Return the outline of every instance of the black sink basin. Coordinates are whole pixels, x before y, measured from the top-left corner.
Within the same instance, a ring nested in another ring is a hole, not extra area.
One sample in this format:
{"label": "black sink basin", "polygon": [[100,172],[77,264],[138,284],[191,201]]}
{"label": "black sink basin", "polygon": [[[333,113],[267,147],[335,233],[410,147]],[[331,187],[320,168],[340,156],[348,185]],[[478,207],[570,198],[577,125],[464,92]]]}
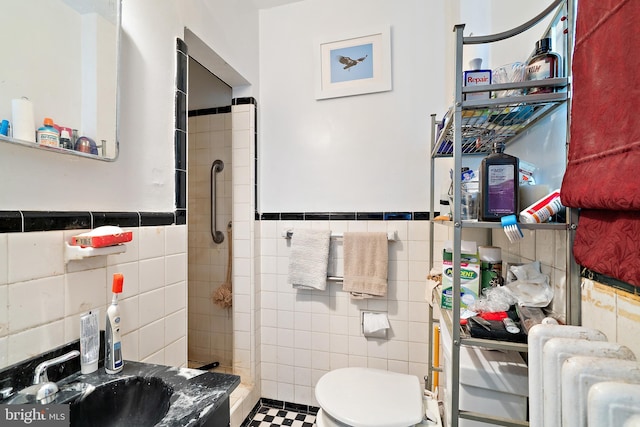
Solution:
{"label": "black sink basin", "polygon": [[90,389],[81,397],[70,403],[70,426],[89,426],[93,427],[120,426],[134,427],[139,426],[153,426],[165,416],[169,409],[173,389],[161,379],[152,377],[147,378],[132,376],[105,383]]}

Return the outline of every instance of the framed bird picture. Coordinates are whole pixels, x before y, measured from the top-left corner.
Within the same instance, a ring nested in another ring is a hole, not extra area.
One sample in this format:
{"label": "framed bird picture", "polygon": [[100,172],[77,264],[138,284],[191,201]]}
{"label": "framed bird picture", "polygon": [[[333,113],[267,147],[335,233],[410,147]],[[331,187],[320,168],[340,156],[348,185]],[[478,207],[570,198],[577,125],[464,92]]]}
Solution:
{"label": "framed bird picture", "polygon": [[392,90],[390,29],[389,26],[333,38],[329,41],[316,41],[316,99],[325,99],[387,91]]}

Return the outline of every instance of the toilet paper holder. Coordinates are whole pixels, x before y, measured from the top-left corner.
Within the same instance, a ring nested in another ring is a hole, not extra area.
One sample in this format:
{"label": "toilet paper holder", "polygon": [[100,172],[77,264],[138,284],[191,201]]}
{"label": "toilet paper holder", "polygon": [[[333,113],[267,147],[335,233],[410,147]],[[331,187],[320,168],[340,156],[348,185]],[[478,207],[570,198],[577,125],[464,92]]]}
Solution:
{"label": "toilet paper holder", "polygon": [[381,311],[374,311],[369,310],[365,311],[361,311],[361,330],[363,335],[367,338],[379,338],[386,339],[388,336],[388,331],[390,326],[387,315],[387,312]]}

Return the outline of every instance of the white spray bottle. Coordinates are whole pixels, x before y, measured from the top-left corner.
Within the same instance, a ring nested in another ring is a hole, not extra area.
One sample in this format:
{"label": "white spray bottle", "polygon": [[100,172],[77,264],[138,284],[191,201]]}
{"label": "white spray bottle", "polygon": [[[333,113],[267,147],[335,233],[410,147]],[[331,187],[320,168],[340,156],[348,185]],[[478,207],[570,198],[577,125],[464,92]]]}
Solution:
{"label": "white spray bottle", "polygon": [[114,374],[119,372],[123,369],[123,365],[120,330],[120,315],[118,305],[118,294],[122,292],[124,278],[122,274],[116,273],[113,277],[112,291],[113,293],[112,303],[108,308],[106,314],[105,345],[106,345],[105,354],[105,370],[107,374]]}

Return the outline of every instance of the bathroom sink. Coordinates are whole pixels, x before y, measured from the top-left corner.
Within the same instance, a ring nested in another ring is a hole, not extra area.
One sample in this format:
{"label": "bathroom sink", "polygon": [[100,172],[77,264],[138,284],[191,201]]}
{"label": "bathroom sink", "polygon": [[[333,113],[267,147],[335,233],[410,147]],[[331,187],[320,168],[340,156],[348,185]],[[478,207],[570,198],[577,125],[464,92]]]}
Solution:
{"label": "bathroom sink", "polygon": [[[123,369],[115,374],[107,374],[102,366],[92,373],[82,374],[79,357],[74,357],[45,369],[49,375],[46,381],[55,383],[59,389],[53,396],[51,403],[69,405],[69,420],[71,426],[110,427],[120,426],[129,427],[147,426],[168,427],[228,427],[230,423],[229,395],[240,383],[240,377],[236,375],[210,372],[182,367],[176,367],[126,360]],[[79,350],[79,339],[0,370],[0,405],[36,403],[31,391],[37,367],[47,360],[51,363],[61,356]]]}
{"label": "bathroom sink", "polygon": [[160,378],[150,377],[130,376],[90,387],[77,399],[70,404],[70,426],[88,426],[95,427],[124,425],[130,427],[156,425],[168,412],[174,390]]}

